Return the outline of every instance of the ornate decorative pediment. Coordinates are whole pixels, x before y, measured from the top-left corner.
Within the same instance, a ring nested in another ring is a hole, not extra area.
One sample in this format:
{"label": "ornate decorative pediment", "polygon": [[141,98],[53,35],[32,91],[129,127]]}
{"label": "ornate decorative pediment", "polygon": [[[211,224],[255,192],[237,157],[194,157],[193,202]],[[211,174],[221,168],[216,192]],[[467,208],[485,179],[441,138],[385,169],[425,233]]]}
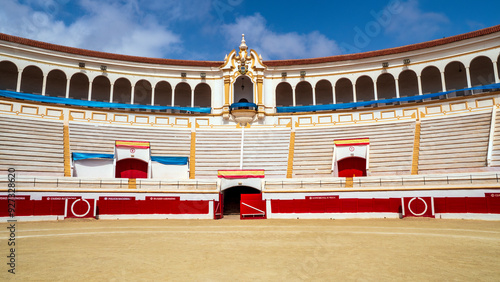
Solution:
{"label": "ornate decorative pediment", "polygon": [[220,67],[225,73],[230,71],[232,76],[236,77],[240,75],[251,75],[249,76],[261,75],[260,71],[261,72],[265,70],[266,66],[262,62],[262,58],[256,51],[251,49],[249,50],[245,40],[244,34],[242,34],[242,39],[241,43],[239,47],[239,51],[233,50],[225,57],[224,64]]}

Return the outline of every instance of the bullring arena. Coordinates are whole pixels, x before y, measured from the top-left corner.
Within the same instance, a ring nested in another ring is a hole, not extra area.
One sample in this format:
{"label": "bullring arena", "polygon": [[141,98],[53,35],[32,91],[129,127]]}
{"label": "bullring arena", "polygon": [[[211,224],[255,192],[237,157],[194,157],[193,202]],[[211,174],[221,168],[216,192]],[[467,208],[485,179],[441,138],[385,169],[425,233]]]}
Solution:
{"label": "bullring arena", "polygon": [[[244,281],[362,280],[379,281],[430,281],[454,280],[465,281],[493,281],[499,278],[500,227],[496,221],[449,220],[418,219],[401,219],[292,220],[240,221],[228,219],[218,221],[196,220],[154,220],[74,221],[20,222],[18,230],[19,249],[16,254],[19,258],[15,279],[55,281],[75,279],[80,280],[110,280],[229,281],[237,280]],[[5,270],[0,275],[3,280],[10,277]]]}
{"label": "bullring arena", "polygon": [[223,61],[191,61],[137,57],[72,48],[0,34],[0,188],[3,258],[7,257],[1,277],[15,271],[18,279],[47,280],[91,279],[224,280],[324,280],[329,279],[404,280],[499,280],[500,226],[500,122],[496,122],[500,105],[500,25],[473,32],[397,48],[328,57],[295,60],[263,61],[258,53],[248,47],[244,35],[238,48],[229,52]]}

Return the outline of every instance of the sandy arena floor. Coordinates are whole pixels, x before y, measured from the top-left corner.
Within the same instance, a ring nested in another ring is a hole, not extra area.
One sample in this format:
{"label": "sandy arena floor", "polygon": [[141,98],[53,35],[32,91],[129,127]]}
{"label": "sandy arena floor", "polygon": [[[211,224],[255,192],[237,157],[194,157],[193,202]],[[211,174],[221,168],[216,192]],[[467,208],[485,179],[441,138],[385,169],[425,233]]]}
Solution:
{"label": "sandy arena floor", "polygon": [[200,220],[123,220],[107,221],[101,220],[45,222],[17,222],[16,227],[16,275],[8,274],[9,267],[6,263],[9,252],[7,223],[1,223],[0,255],[2,259],[0,279],[65,281],[100,280],[120,281],[128,280],[213,281],[287,281],[318,280],[419,281],[467,280],[500,281],[500,222],[453,220],[412,219],[396,220],[248,220],[224,219],[216,221]]}

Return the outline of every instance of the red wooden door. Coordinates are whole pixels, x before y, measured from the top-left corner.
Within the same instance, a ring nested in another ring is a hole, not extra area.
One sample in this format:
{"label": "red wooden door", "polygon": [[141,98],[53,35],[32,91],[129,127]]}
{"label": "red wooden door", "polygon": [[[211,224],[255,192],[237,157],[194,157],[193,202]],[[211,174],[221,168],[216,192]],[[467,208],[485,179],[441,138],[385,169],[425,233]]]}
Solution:
{"label": "red wooden door", "polygon": [[264,219],[267,217],[266,210],[266,201],[262,199],[262,194],[241,194],[240,209],[240,219]]}

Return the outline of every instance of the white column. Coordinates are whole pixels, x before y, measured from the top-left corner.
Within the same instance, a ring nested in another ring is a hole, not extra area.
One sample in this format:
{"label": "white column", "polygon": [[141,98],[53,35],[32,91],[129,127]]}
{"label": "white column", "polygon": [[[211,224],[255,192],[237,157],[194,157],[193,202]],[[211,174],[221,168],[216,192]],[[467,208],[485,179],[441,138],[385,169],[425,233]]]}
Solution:
{"label": "white column", "polygon": [[135,85],[132,85],[131,88],[131,100],[130,104],[134,104],[135,90]]}
{"label": "white column", "polygon": [[174,105],[175,93],[174,89],[172,89],[171,101],[171,105],[173,108]]}
{"label": "white column", "polygon": [[292,86],[292,90],[293,104],[294,108],[296,105],[296,87],[294,86]]}
{"label": "white column", "polygon": [[88,97],[88,101],[91,101],[92,89],[92,81],[89,81]]}
{"label": "white column", "polygon": [[356,84],[354,83],[352,84],[353,92],[353,102],[357,102],[356,91]]}
{"label": "white column", "polygon": [[114,88],[114,83],[111,83],[110,86],[110,97],[109,102],[111,103],[113,102]]}
{"label": "white column", "polygon": [[419,93],[417,94],[422,95],[423,95],[422,87],[421,76],[419,76],[421,75],[417,76],[418,88]]}
{"label": "white column", "polygon": [[16,92],[21,92],[21,87],[22,75],[22,71],[24,70],[19,70],[18,75],[16,88]]}
{"label": "white column", "polygon": [[444,72],[441,72],[441,76],[442,88],[442,92],[445,92],[446,91],[446,87],[445,74]]}
{"label": "white column", "polygon": [[333,100],[332,98],[333,104],[336,104],[336,94],[335,85],[332,85],[332,92]]}
{"label": "white column", "polygon": [[65,97],[68,98],[69,98],[70,85],[70,81],[71,81],[69,77],[67,80],[66,90]]}
{"label": "white column", "polygon": [[494,75],[494,79],[495,83],[500,83],[499,75],[498,64],[497,66],[497,61],[494,61],[493,64]]}
{"label": "white column", "polygon": [[473,87],[471,85],[470,71],[470,68],[469,67],[465,67],[466,71],[467,85],[468,89],[469,88]]}
{"label": "white column", "polygon": [[194,107],[194,88],[192,88],[191,91],[191,107]]}
{"label": "white column", "polygon": [[155,87],[152,87],[151,98],[151,103],[152,107],[154,105],[155,95]]}
{"label": "white column", "polygon": [[316,105],[316,87],[312,87],[312,91],[313,105]]}
{"label": "white column", "polygon": [[374,93],[374,100],[378,100],[378,92],[377,85],[375,81],[373,81]]}
{"label": "white column", "polygon": [[396,96],[396,98],[400,98],[399,83],[399,79],[395,79]]}
{"label": "white column", "polygon": [[46,91],[47,77],[48,75],[44,76],[43,76],[42,91],[42,95],[44,96],[46,95]]}

